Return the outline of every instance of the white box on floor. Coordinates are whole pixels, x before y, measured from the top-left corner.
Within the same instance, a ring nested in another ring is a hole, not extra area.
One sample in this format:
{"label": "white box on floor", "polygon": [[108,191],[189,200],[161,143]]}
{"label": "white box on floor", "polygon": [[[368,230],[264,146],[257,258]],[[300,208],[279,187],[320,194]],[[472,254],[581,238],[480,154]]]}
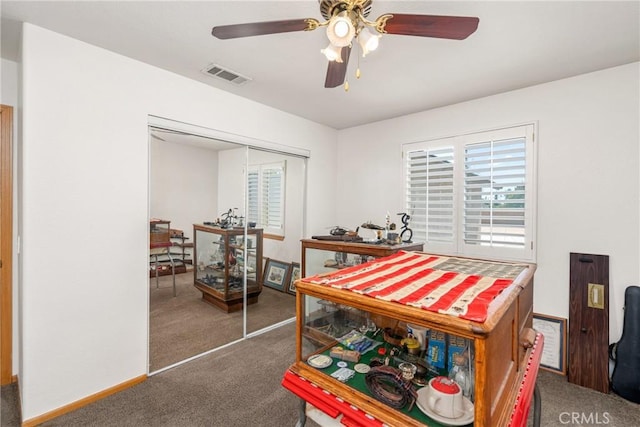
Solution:
{"label": "white box on floor", "polygon": [[315,422],[322,427],[344,427],[340,420],[343,418],[341,413],[337,418],[333,418],[328,415],[311,404],[307,403],[306,406],[306,416]]}

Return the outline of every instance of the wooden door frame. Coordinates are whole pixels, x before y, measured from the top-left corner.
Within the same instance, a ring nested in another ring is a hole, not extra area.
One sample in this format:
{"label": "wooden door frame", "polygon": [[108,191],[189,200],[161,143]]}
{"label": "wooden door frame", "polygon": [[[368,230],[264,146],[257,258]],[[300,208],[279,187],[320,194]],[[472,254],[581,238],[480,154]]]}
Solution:
{"label": "wooden door frame", "polygon": [[0,225],[0,254],[2,255],[0,273],[0,309],[0,385],[6,385],[13,381],[12,361],[13,343],[13,308],[12,304],[13,300],[12,264],[13,256],[13,145],[12,141],[13,113],[13,108],[5,105],[0,105],[0,168],[1,172],[0,181],[0,190],[2,194],[0,201],[1,218]]}

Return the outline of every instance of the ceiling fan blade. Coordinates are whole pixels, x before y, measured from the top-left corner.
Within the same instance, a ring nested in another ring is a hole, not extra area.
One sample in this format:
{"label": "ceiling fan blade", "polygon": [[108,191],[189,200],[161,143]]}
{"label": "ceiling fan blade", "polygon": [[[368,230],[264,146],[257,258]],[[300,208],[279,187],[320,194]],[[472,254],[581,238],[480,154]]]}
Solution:
{"label": "ceiling fan blade", "polygon": [[397,14],[393,13],[391,18],[387,20],[384,30],[390,34],[429,37],[461,40],[466,38],[477,30],[479,18],[475,17],[444,16],[432,15]]}
{"label": "ceiling fan blade", "polygon": [[334,88],[343,84],[345,80],[346,73],[351,50],[351,46],[347,46],[342,48],[341,53],[341,57],[343,62],[331,61],[328,64],[328,66],[325,83],[325,88]]}
{"label": "ceiling fan blade", "polygon": [[299,31],[310,29],[309,25],[309,21],[316,21],[312,19],[294,19],[292,20],[285,20],[250,23],[226,25],[213,27],[212,31],[212,35],[220,39],[229,39],[253,36]]}

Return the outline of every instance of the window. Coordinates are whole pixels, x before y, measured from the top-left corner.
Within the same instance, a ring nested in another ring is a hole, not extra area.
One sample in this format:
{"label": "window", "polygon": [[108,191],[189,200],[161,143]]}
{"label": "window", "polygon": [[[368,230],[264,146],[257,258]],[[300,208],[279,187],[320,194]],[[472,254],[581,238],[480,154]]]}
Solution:
{"label": "window", "polygon": [[248,174],[248,221],[256,222],[258,228],[263,228],[266,234],[272,234],[280,236],[284,236],[284,212],[285,208],[284,204],[285,198],[285,161],[274,163],[250,166]]}
{"label": "window", "polygon": [[411,218],[410,226],[415,240],[424,241],[426,250],[453,254],[534,261],[535,257],[533,242],[535,227],[535,154],[533,136],[534,125],[526,125],[418,143],[404,144],[403,149],[405,180],[405,207]]}

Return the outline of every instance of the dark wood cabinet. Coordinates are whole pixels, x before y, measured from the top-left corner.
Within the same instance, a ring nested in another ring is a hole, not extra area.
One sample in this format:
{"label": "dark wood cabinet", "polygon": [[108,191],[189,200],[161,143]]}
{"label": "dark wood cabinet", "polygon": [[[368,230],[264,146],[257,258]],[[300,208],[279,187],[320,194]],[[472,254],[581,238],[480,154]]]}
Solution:
{"label": "dark wood cabinet", "polygon": [[423,243],[405,243],[393,245],[381,244],[359,243],[312,239],[302,239],[302,277],[329,271],[362,263],[370,259],[388,256],[401,250],[408,251],[421,251],[423,248]]}
{"label": "dark wood cabinet", "polygon": [[608,346],[609,342],[609,257],[605,255],[570,253],[570,295],[568,345],[569,352],[568,371],[568,381],[573,383],[605,393],[609,392]]}

